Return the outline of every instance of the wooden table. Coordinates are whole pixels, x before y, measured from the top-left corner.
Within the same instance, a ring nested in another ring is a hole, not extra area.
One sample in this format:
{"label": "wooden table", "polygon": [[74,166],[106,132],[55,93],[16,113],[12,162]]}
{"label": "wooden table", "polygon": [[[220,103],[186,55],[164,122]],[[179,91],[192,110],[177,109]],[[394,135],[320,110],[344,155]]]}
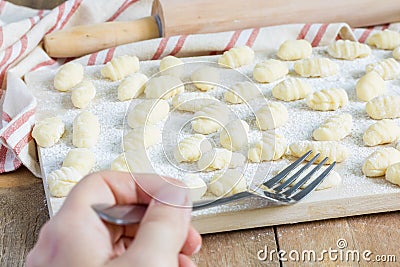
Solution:
{"label": "wooden table", "polygon": [[[267,247],[269,251],[275,250],[288,251],[295,250],[301,254],[304,250],[315,250],[318,256],[323,250],[338,249],[337,242],[340,238],[346,240],[348,250],[357,250],[361,253],[365,250],[369,250],[373,253],[371,258],[378,254],[397,255],[397,263],[370,263],[368,266],[399,266],[400,258],[400,212],[387,213],[305,223],[262,228],[224,233],[204,235],[203,239],[204,243],[201,252],[193,258],[199,266],[336,266],[366,266],[366,262],[350,262],[330,261],[326,253],[324,262],[290,262],[279,261],[275,252],[272,259],[264,261],[259,260],[257,254]],[[25,257],[28,252],[34,245],[41,227],[49,217],[42,182],[31,174],[24,167],[12,173],[0,175],[0,266],[23,266]],[[53,8],[64,0],[11,0],[10,2],[26,5],[35,8]],[[262,252],[259,256],[265,256]]]}

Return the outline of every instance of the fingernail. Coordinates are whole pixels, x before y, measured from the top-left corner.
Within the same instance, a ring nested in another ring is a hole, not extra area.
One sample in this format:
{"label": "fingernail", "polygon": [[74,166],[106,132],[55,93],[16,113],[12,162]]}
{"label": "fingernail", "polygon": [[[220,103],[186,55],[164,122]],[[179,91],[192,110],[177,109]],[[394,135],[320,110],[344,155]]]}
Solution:
{"label": "fingernail", "polygon": [[200,250],[202,246],[203,245],[199,244],[194,251],[193,254],[197,254]]}
{"label": "fingernail", "polygon": [[155,198],[159,204],[160,203],[161,203],[174,206],[188,206],[190,203],[189,195],[188,194],[188,190],[185,188],[170,184],[161,188],[158,192]]}

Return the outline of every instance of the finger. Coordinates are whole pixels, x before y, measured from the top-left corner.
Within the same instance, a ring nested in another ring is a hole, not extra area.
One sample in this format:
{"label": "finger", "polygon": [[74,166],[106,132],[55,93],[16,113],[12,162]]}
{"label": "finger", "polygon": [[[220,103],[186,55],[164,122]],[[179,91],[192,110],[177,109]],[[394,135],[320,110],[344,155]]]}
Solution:
{"label": "finger", "polygon": [[188,235],[184,245],[183,246],[181,253],[186,255],[189,256],[193,255],[199,252],[201,248],[202,243],[202,239],[201,236],[196,229],[195,229],[191,226],[190,225]]}
{"label": "finger", "polygon": [[179,254],[178,259],[179,263],[179,267],[196,267],[196,266],[193,262],[188,256],[183,254]]}

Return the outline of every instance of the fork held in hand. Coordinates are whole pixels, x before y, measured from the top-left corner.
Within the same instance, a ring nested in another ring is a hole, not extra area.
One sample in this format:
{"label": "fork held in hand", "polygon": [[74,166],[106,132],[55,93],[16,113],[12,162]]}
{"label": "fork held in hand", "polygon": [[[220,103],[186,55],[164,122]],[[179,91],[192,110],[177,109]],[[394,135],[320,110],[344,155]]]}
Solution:
{"label": "fork held in hand", "polygon": [[[300,175],[306,171],[320,156],[319,153],[306,163],[301,169],[281,183],[291,172],[309,157],[312,151],[309,151],[302,156],[275,176],[262,184],[266,189],[257,188],[253,191],[247,191],[238,193],[230,196],[212,200],[199,201],[193,203],[193,211],[213,207],[230,203],[245,198],[255,197],[268,200],[267,202],[275,206],[284,205],[288,205],[296,203],[304,198],[312,192],[325,179],[335,166],[336,162],[334,162],[329,166],[316,178],[301,190],[301,187],[308,182],[311,178],[323,165],[329,158],[325,158],[299,181],[296,181]],[[102,204],[98,204],[92,206],[96,213],[105,221],[113,224],[122,225],[132,224],[140,222],[145,213],[147,206],[142,204],[122,205],[115,205],[111,206]]]}

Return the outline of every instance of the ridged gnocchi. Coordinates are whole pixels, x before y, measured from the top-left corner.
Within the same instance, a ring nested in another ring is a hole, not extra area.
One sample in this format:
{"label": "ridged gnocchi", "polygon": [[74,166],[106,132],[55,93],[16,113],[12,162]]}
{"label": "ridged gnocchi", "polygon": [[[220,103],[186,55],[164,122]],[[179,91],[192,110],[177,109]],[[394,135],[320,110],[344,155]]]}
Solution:
{"label": "ridged gnocchi", "polygon": [[247,190],[247,185],[246,180],[242,173],[237,170],[227,170],[220,173],[216,173],[212,178],[209,184],[208,189],[214,195],[219,197],[223,196],[227,196],[242,192]]}
{"label": "ridged gnocchi", "polygon": [[65,125],[59,117],[50,117],[37,122],[35,124],[32,131],[32,136],[40,147],[50,147],[57,143],[60,139],[64,133],[65,129]]}
{"label": "ridged gnocchi", "polygon": [[400,72],[400,64],[396,60],[392,58],[388,58],[375,63],[368,64],[366,67],[366,71],[367,73],[373,71],[377,72],[384,80],[390,80],[394,79],[399,76]]}
{"label": "ridged gnocchi", "polygon": [[162,75],[166,75],[178,77],[178,78],[182,76],[183,70],[183,64],[184,64],[182,60],[174,56],[169,55],[161,59],[159,69],[161,73],[162,71]]}
{"label": "ridged gnocchi", "polygon": [[278,50],[277,55],[280,59],[289,61],[302,59],[309,58],[312,54],[312,47],[310,43],[306,40],[302,39],[300,40],[287,40],[281,44]]}
{"label": "ridged gnocchi", "polygon": [[356,84],[356,93],[358,98],[363,101],[369,101],[374,98],[385,93],[386,90],[384,81],[380,75],[376,72],[375,71],[371,71],[359,79]]}
{"label": "ridged gnocchi", "polygon": [[210,95],[202,93],[196,92],[187,92],[174,96],[172,100],[172,105],[178,110],[192,112],[196,112],[200,110],[206,106],[211,104],[213,103],[217,103],[218,101],[216,98]]}
{"label": "ridged gnocchi", "polygon": [[84,69],[82,65],[78,63],[71,62],[64,65],[59,69],[55,75],[54,80],[54,86],[58,91],[62,91],[63,92],[68,91],[78,84],[83,80],[84,74]]}
{"label": "ridged gnocchi", "polygon": [[177,162],[195,162],[199,160],[203,154],[211,150],[212,146],[210,142],[204,135],[198,134],[194,134],[194,135],[187,137],[180,141],[174,151],[174,156]]}
{"label": "ridged gnocchi", "polygon": [[400,151],[392,147],[386,147],[377,150],[368,156],[365,160],[362,166],[362,172],[368,177],[377,177],[385,175],[387,168],[391,165],[400,162]]}
{"label": "ridged gnocchi", "polygon": [[307,104],[311,109],[321,111],[337,110],[338,108],[343,107],[348,104],[348,96],[345,90],[340,88],[332,88],[330,89],[325,89],[318,91],[314,92],[313,94],[309,94],[306,99]]}
{"label": "ridged gnocchi", "polygon": [[95,115],[88,111],[83,111],[74,118],[73,125],[73,135],[72,142],[75,147],[82,148],[90,148],[95,146],[98,140],[100,132],[100,125],[98,119]]}
{"label": "ridged gnocchi", "polygon": [[300,79],[294,78],[289,78],[274,86],[272,90],[272,95],[276,98],[280,100],[286,101],[290,101],[299,100],[304,98],[313,91],[310,85],[306,82]]}
{"label": "ridged gnocchi", "polygon": [[134,73],[123,79],[117,89],[118,98],[120,101],[124,101],[133,99],[138,97],[144,92],[146,81],[147,83],[148,78],[147,76],[141,73]]}
{"label": "ridged gnocchi", "polygon": [[222,148],[215,148],[203,154],[197,163],[199,171],[206,171],[206,172],[224,169],[229,168],[236,168],[244,165],[245,161],[245,157],[241,154]]}
{"label": "ridged gnocchi", "polygon": [[125,55],[114,58],[109,62],[101,69],[101,73],[104,78],[107,78],[113,81],[121,80],[127,76],[136,72],[139,70],[139,59],[135,56],[134,56]]}
{"label": "ridged gnocchi", "polygon": [[269,103],[265,105],[259,109],[255,112],[257,127],[258,125],[259,129],[264,131],[266,130],[270,130],[281,127],[282,126],[287,122],[288,118],[288,112],[285,106],[282,104],[278,102],[269,102]]}
{"label": "ridged gnocchi", "polygon": [[382,144],[390,143],[396,141],[400,136],[400,127],[392,120],[385,119],[375,123],[368,127],[363,136],[363,140],[365,145],[370,146],[374,146]]}
{"label": "ridged gnocchi", "polygon": [[189,189],[189,194],[192,201],[195,201],[200,200],[207,190],[207,186],[206,184],[200,177],[197,173],[188,173],[190,174],[186,174],[182,180],[182,181]]}
{"label": "ridged gnocchi", "polygon": [[229,122],[229,117],[230,111],[227,106],[219,102],[217,102],[204,107],[193,115],[194,119],[191,123],[192,129],[196,132],[202,134],[209,134],[217,131]]}
{"label": "ridged gnocchi", "polygon": [[118,171],[136,173],[154,173],[154,170],[148,157],[146,152],[143,148],[139,148],[141,149],[129,150],[124,152],[119,155],[111,164],[111,170]]}
{"label": "ridged gnocchi", "polygon": [[168,115],[169,111],[169,105],[167,101],[162,99],[153,99],[149,100],[145,100],[138,104],[130,111],[128,115],[127,120],[128,125],[132,128],[143,126],[149,124],[156,124],[161,121],[165,119]]}
{"label": "ridged gnocchi", "polygon": [[139,127],[137,127],[129,131],[123,138],[123,149],[124,151],[137,149],[142,148],[147,148],[156,144],[160,142],[161,138],[161,132],[158,127],[150,124],[145,126]]}
{"label": "ridged gnocchi", "polygon": [[72,90],[71,96],[71,100],[74,106],[78,108],[82,109],[88,106],[89,104],[94,98],[96,94],[96,89],[91,81],[83,81],[76,86]]}
{"label": "ridged gnocchi", "polygon": [[372,46],[376,46],[377,48],[382,49],[392,50],[396,48],[396,47],[400,45],[400,33],[386,29],[386,30],[375,33],[368,38],[367,40],[367,44]]}
{"label": "ridged gnocchi", "polygon": [[219,84],[220,80],[219,70],[216,68],[208,66],[204,66],[194,71],[191,76],[191,80],[195,86],[197,88],[202,91],[208,91],[214,88]]}
{"label": "ridged gnocchi", "polygon": [[226,102],[233,104],[238,104],[249,101],[256,98],[261,97],[263,97],[263,95],[259,89],[254,83],[247,81],[243,82],[241,82],[237,83],[232,86],[231,90],[227,90],[224,94],[224,98]]}
{"label": "ridged gnocchi", "polygon": [[262,83],[269,83],[277,80],[287,75],[289,71],[288,67],[286,63],[278,60],[272,59],[270,59],[257,64],[255,65],[253,72],[253,76],[256,81]]}
{"label": "ridged gnocchi", "polygon": [[252,147],[249,149],[248,156],[249,161],[257,163],[264,161],[272,161],[280,159],[286,153],[287,147],[287,143],[286,138],[282,135],[275,132],[265,132],[262,137],[262,141],[258,142]]}
{"label": "ridged gnocchi", "polygon": [[229,50],[224,52],[222,56],[218,59],[218,64],[224,67],[237,68],[242,66],[247,65],[254,61],[255,56],[254,52],[250,47],[246,46],[241,46],[243,47],[236,47],[232,48]]}
{"label": "ridged gnocchi", "polygon": [[230,122],[224,127],[220,133],[220,142],[222,146],[223,147],[229,150],[234,151],[240,150],[248,144],[248,140],[247,136],[249,131],[249,126],[245,121],[237,119]]}
{"label": "ridged gnocchi", "polygon": [[95,154],[90,150],[86,148],[75,148],[70,150],[69,150],[63,162],[62,167],[72,167],[77,170],[80,174],[84,176],[88,174],[92,169],[95,166],[96,160]]}
{"label": "ridged gnocchi", "polygon": [[303,77],[326,77],[336,75],[339,69],[338,65],[334,62],[329,59],[325,58],[312,58],[308,59],[305,59],[295,63],[294,65],[294,69],[296,73]]}
{"label": "ridged gnocchi", "polygon": [[317,163],[321,162],[324,158],[329,157],[325,164],[330,164],[334,162],[338,163],[342,162],[349,156],[349,152],[346,146],[334,141],[298,141],[290,144],[289,148],[291,155],[296,157],[300,157],[312,149],[312,153],[305,160],[311,160],[317,153],[321,153],[320,154],[319,158],[314,162]]}
{"label": "ridged gnocchi", "polygon": [[399,46],[393,50],[392,55],[396,60],[400,60],[400,46]]}
{"label": "ridged gnocchi", "polygon": [[376,97],[368,102],[366,105],[366,111],[369,116],[374,119],[380,120],[381,119],[391,119],[400,117],[400,96],[398,95],[395,95],[391,96],[380,96]]}
{"label": "ridged gnocchi", "polygon": [[347,40],[337,40],[329,45],[327,49],[329,55],[335,58],[348,60],[352,60],[357,58],[361,58],[369,56],[371,54],[371,50],[369,46],[368,45],[353,41]]}
{"label": "ridged gnocchi", "polygon": [[386,180],[393,184],[398,185],[400,186],[400,163],[396,163],[396,164],[391,165],[387,168],[386,172],[385,177]]}
{"label": "ridged gnocchi", "polygon": [[84,176],[75,169],[76,168],[70,167],[63,167],[50,173],[47,178],[47,181],[50,193],[54,197],[66,197],[72,189]]}
{"label": "ridged gnocchi", "polygon": [[335,115],[329,118],[322,123],[318,128],[313,131],[313,138],[318,141],[338,141],[344,138],[351,133],[351,131],[353,124],[352,116],[347,113],[342,113],[344,114]]}
{"label": "ridged gnocchi", "polygon": [[176,95],[184,92],[184,85],[180,79],[176,77],[172,76],[160,76],[152,78],[148,81],[144,93],[145,91],[146,98],[150,98],[157,99],[159,98],[164,99],[168,99],[173,97]]}

